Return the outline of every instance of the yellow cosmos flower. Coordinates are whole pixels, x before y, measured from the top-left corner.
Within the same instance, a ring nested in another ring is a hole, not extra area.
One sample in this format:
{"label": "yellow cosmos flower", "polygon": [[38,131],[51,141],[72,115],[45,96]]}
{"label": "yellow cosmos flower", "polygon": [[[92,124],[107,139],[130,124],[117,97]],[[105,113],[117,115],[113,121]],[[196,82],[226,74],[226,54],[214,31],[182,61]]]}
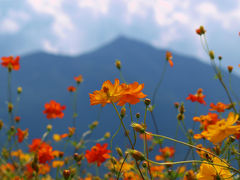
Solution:
{"label": "yellow cosmos flower", "polygon": [[233,134],[235,134],[239,132],[240,130],[240,125],[233,125],[238,119],[239,115],[234,115],[234,113],[232,112],[230,112],[226,121],[223,118],[222,120],[217,122],[217,123],[213,125],[209,125],[206,131],[204,131],[200,134],[202,135],[207,139],[212,142],[212,143],[216,145],[217,143],[221,142],[227,137]]}
{"label": "yellow cosmos flower", "polygon": [[64,165],[64,161],[60,161],[56,160],[52,162],[52,166],[53,168],[62,167]]}
{"label": "yellow cosmos flower", "polygon": [[[204,163],[201,164],[200,169],[197,175],[196,176],[197,180],[209,180],[224,179],[233,180],[232,175],[228,168],[222,167],[222,166],[226,166],[226,164],[218,158],[216,157],[212,158],[213,164],[219,164],[217,165],[213,165]],[[220,166],[218,166],[218,165],[222,165]],[[205,162],[207,162],[206,160]]]}

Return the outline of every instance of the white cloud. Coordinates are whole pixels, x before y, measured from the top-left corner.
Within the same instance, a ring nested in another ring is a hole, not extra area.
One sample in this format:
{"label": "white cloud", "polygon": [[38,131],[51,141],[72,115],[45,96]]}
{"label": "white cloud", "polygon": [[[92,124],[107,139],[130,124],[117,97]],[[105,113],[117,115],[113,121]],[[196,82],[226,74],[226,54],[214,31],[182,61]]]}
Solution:
{"label": "white cloud", "polygon": [[11,19],[7,18],[3,19],[5,20],[0,21],[1,26],[0,31],[2,33],[6,33],[13,34],[19,31],[20,27],[17,22]]}
{"label": "white cloud", "polygon": [[44,41],[43,39],[43,46],[44,50],[46,50],[48,52],[56,54],[58,53],[58,48],[53,46],[50,41],[45,39]]}
{"label": "white cloud", "polygon": [[101,14],[105,15],[109,12],[110,0],[79,0],[78,2],[78,6],[81,8],[88,8],[92,10],[92,13],[96,15]]}
{"label": "white cloud", "polygon": [[52,28],[53,32],[61,38],[65,38],[67,37],[66,34],[72,32],[70,31],[74,30],[74,26],[71,19],[63,10],[63,0],[28,0],[28,2],[31,6],[37,13],[49,15],[53,17],[54,21],[53,25],[52,23]]}

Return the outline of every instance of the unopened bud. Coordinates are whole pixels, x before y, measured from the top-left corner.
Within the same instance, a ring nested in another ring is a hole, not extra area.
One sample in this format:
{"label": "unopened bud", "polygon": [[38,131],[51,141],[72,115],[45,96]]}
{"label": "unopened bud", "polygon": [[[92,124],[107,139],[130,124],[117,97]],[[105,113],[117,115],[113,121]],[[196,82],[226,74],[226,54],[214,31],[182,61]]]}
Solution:
{"label": "unopened bud", "polygon": [[150,105],[151,101],[149,98],[146,98],[144,101],[144,102],[146,106]]}
{"label": "unopened bud", "polygon": [[197,34],[201,36],[202,35],[206,33],[206,31],[203,26],[200,26],[196,31]]}
{"label": "unopened bud", "polygon": [[145,132],[145,128],[141,125],[137,123],[132,123],[131,125],[134,129],[135,131],[141,133],[141,134]]}
{"label": "unopened bud", "polygon": [[111,135],[110,132],[106,132],[104,136],[105,140],[106,139],[110,138]]}
{"label": "unopened bud", "polygon": [[115,62],[115,66],[118,67],[116,68],[120,70],[121,68],[121,61],[120,60],[116,60]]}
{"label": "unopened bud", "polygon": [[147,162],[145,161],[142,162],[142,167],[145,168],[147,167]]}
{"label": "unopened bud", "polygon": [[19,117],[21,116],[16,116],[14,119],[16,123],[19,123],[21,118]]}
{"label": "unopened bud", "polygon": [[231,136],[230,135],[229,140],[231,143],[235,141],[236,139],[236,137],[235,136]]}
{"label": "unopened bud", "polygon": [[218,56],[219,61],[221,61],[222,60],[222,56]]}
{"label": "unopened bud", "polygon": [[63,171],[63,176],[65,180],[68,180],[71,174],[70,170],[66,169]]}
{"label": "unopened bud", "polygon": [[116,147],[116,150],[119,156],[122,157],[123,155],[123,153],[120,147]]}
{"label": "unopened bud", "polygon": [[140,160],[141,161],[145,160],[145,158],[144,154],[139,151],[135,150],[130,150],[129,152],[134,159],[138,161]]}
{"label": "unopened bud", "polygon": [[209,52],[209,56],[211,60],[215,60],[213,59],[215,58],[214,51],[210,50]]}
{"label": "unopened bud", "polygon": [[13,104],[12,103],[8,103],[8,112],[12,112],[13,108]]}
{"label": "unopened bud", "polygon": [[193,129],[189,129],[188,132],[191,136],[192,135],[194,134]]}
{"label": "unopened bud", "polygon": [[176,102],[175,101],[174,106],[177,110],[179,106],[179,104],[180,103]]}
{"label": "unopened bud", "polygon": [[89,128],[92,130],[96,128],[96,126],[100,123],[98,121],[94,121],[90,126],[89,124]]}
{"label": "unopened bud", "polygon": [[177,119],[180,121],[184,119],[184,114],[179,113],[177,116]]}
{"label": "unopened bud", "polygon": [[50,131],[52,130],[52,125],[50,124],[48,124],[46,128],[49,132]]}
{"label": "unopened bud", "polygon": [[185,111],[184,103],[183,105],[182,103],[179,109],[180,114],[183,114]]}
{"label": "unopened bud", "polygon": [[233,69],[233,66],[229,66],[227,67],[229,72],[230,73],[231,73]]}
{"label": "unopened bud", "polygon": [[140,113],[136,113],[136,118],[140,118]]}
{"label": "unopened bud", "polygon": [[22,87],[19,86],[17,89],[17,93],[20,94],[22,93]]}
{"label": "unopened bud", "polygon": [[123,106],[121,109],[120,115],[122,117],[120,118],[124,118],[126,114],[126,108]]}

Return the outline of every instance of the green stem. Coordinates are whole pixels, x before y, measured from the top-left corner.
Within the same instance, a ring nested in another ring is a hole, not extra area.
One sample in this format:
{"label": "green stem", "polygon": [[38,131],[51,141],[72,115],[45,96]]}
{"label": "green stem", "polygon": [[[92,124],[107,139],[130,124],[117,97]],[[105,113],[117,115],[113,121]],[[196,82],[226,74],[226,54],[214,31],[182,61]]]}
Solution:
{"label": "green stem", "polygon": [[[133,117],[130,103],[129,105],[130,115],[131,119],[131,123],[133,123]],[[136,137],[136,133],[133,127],[134,139],[134,146],[135,148],[137,138]]]}

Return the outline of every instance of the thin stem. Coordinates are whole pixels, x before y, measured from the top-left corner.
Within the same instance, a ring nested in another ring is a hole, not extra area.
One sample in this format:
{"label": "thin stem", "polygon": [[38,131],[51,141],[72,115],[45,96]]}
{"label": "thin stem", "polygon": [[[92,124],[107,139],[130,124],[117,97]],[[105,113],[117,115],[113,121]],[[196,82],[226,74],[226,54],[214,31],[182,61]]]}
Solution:
{"label": "thin stem", "polygon": [[[129,105],[130,114],[131,122],[132,124],[133,122],[133,117],[130,103]],[[134,146],[135,148],[137,138],[136,137],[136,133],[133,127],[134,139]]]}
{"label": "thin stem", "polygon": [[119,179],[121,172],[121,171],[126,160],[128,156],[128,154],[126,154],[120,168],[118,173],[117,180],[119,180]]}
{"label": "thin stem", "polygon": [[190,144],[186,143],[185,142],[174,139],[171,138],[166,136],[154,134],[148,133],[150,132],[145,132],[146,134],[151,135],[153,136],[162,138],[167,139],[171,141],[173,141],[184,145],[187,146],[191,147],[196,149],[207,153],[216,157],[229,166],[232,166],[226,162],[221,158],[215,154],[211,152],[206,150]]}

